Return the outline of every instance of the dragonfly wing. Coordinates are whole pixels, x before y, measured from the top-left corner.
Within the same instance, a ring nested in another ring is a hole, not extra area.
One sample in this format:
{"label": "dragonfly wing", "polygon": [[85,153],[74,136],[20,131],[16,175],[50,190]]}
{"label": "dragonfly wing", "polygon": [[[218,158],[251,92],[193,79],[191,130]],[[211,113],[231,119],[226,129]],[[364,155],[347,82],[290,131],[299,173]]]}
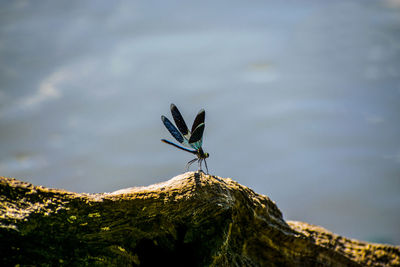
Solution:
{"label": "dragonfly wing", "polygon": [[180,143],[184,143],[184,141],[186,141],[182,135],[178,130],[171,122],[169,119],[164,116],[161,116],[162,121],[165,126],[173,137]]}
{"label": "dragonfly wing", "polygon": [[201,148],[202,144],[202,139],[205,126],[205,124],[204,123],[200,123],[192,133],[188,142],[190,146],[196,149],[197,149]]}
{"label": "dragonfly wing", "polygon": [[177,127],[182,135],[188,139],[189,139],[190,134],[187,126],[182,116],[177,107],[173,104],[171,104],[171,107],[170,107],[172,115]]}
{"label": "dragonfly wing", "polygon": [[201,109],[198,113],[193,123],[191,131],[193,133],[196,128],[202,123],[204,123],[205,119],[205,110],[203,109]]}

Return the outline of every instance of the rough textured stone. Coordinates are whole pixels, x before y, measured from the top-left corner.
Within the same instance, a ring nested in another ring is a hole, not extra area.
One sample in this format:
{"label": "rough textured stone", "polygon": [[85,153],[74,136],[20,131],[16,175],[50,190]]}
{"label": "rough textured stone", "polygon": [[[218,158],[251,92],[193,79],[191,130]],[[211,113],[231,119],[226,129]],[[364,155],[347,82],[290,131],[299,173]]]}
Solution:
{"label": "rough textured stone", "polygon": [[112,193],[94,194],[81,194],[36,186],[10,178],[0,178],[0,247],[3,266],[15,265],[122,266],[325,266],[400,266],[400,247],[394,246],[361,242],[336,235],[320,227],[293,221],[285,222],[280,211],[273,201],[230,179],[206,175],[200,172],[189,172],[176,177],[166,182],[148,186],[124,189]]}

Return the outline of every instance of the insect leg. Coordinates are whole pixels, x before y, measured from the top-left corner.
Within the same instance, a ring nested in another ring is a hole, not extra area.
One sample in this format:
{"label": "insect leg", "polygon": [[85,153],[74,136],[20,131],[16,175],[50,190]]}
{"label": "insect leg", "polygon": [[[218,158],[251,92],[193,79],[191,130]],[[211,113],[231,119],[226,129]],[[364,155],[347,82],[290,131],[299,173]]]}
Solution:
{"label": "insect leg", "polygon": [[188,171],[189,168],[191,164],[192,164],[198,159],[196,158],[190,161],[186,164],[185,170]]}
{"label": "insect leg", "polygon": [[206,164],[206,159],[204,159],[205,166],[207,171],[207,175],[209,173],[207,163]]}

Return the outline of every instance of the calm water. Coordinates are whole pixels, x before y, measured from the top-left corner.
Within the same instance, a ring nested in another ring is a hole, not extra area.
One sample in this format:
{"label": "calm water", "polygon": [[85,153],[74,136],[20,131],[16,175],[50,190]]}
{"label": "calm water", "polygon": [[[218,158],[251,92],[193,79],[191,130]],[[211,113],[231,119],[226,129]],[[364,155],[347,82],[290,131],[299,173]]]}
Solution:
{"label": "calm water", "polygon": [[364,240],[400,244],[400,1],[360,1],[322,1],[204,1],[195,5],[182,1],[111,2],[77,1],[59,2],[1,1],[0,10],[0,175],[14,177],[37,184],[80,192],[102,192],[163,181],[183,172],[184,165],[192,156],[159,142],[161,138],[171,138],[159,119],[162,114],[169,116],[169,104],[175,103],[190,124],[200,107],[207,111],[204,149],[211,154],[208,163],[211,174],[232,178],[272,198],[283,212],[285,219],[300,220],[323,226],[337,233]]}

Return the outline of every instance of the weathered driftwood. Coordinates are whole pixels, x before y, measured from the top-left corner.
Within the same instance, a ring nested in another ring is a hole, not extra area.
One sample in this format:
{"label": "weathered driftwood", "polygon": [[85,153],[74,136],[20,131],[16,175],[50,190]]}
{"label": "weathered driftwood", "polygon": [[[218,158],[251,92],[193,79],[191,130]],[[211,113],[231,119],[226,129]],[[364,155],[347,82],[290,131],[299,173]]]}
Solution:
{"label": "weathered driftwood", "polygon": [[145,187],[128,188],[111,193],[95,194],[81,194],[46,188],[4,177],[0,179],[0,250],[2,266],[16,265],[121,266],[302,266],[400,266],[400,248],[396,246],[366,243],[338,236],[322,228],[299,222],[285,222],[279,209],[268,197],[260,195],[230,179],[226,179],[197,172],[191,172],[176,177],[166,182]]}

